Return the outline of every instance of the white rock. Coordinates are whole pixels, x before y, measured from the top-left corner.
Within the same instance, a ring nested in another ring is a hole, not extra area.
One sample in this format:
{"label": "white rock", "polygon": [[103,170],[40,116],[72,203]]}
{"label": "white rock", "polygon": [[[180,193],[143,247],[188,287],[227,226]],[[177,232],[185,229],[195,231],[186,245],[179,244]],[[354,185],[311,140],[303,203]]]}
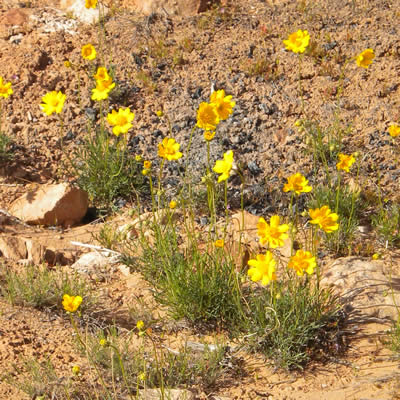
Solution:
{"label": "white rock", "polygon": [[99,20],[101,15],[107,15],[108,11],[108,7],[102,6],[100,15],[100,10],[98,5],[95,9],[91,8],[87,9],[85,6],[85,0],[62,0],[60,4],[60,8],[70,13],[82,23],[90,24],[95,23]]}

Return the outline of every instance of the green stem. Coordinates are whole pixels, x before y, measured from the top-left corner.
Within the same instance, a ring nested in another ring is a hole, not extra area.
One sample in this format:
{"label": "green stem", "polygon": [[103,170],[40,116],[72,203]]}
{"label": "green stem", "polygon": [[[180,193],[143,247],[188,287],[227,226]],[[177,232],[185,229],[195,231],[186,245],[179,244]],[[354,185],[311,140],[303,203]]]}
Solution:
{"label": "green stem", "polygon": [[70,314],[70,320],[73,327],[76,333],[78,340],[81,344],[85,350],[89,359],[90,362],[93,366],[102,385],[106,392],[110,399],[111,395],[101,374],[95,362],[89,352],[86,344],[82,339],[79,332],[78,328],[72,314]]}

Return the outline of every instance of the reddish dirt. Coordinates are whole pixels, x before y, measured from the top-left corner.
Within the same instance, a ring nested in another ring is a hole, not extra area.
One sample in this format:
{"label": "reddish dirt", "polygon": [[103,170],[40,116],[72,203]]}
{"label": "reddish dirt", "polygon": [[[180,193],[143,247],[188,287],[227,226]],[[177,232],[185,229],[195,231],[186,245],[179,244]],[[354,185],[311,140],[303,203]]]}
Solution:
{"label": "reddish dirt", "polygon": [[[399,145],[389,137],[387,129],[391,123],[400,122],[400,50],[399,33],[400,4],[397,0],[263,1],[238,0],[229,5],[193,17],[167,16],[163,12],[146,18],[116,5],[106,22],[106,41],[101,43],[97,26],[77,25],[75,35],[62,31],[52,33],[46,31],[46,23],[54,20],[64,24],[70,20],[55,10],[59,5],[58,0],[22,2],[3,0],[0,5],[0,76],[13,84],[14,94],[2,102],[2,130],[13,139],[14,159],[0,166],[0,208],[5,209],[32,184],[65,181],[74,179],[63,166],[66,161],[60,145],[60,137],[64,136],[64,150],[71,153],[81,142],[87,131],[87,116],[96,113],[97,105],[90,100],[94,65],[81,60],[80,49],[84,44],[91,43],[104,50],[104,61],[114,68],[120,91],[110,102],[110,107],[129,106],[135,113],[135,127],[128,137],[133,154],[142,154],[157,163],[157,144],[168,132],[168,127],[154,113],[162,108],[171,120],[174,137],[185,147],[194,123],[199,102],[208,100],[211,85],[224,90],[237,101],[235,114],[218,130],[213,159],[221,158],[222,152],[232,147],[237,158],[244,166],[251,201],[259,200],[251,185],[263,184],[265,190],[281,187],[289,174],[300,171],[306,175],[312,175],[313,165],[304,138],[293,124],[300,118],[320,120],[323,126],[333,125],[336,112],[342,126],[352,128],[343,139],[345,153],[359,152],[359,176],[361,188],[375,194],[380,187],[382,196],[390,200],[398,199]],[[311,364],[305,371],[293,373],[277,372],[260,357],[243,354],[246,376],[239,380],[231,379],[213,393],[205,394],[193,389],[199,399],[217,399],[223,396],[229,399],[400,399],[400,380],[399,363],[381,342],[391,325],[369,324],[358,328],[347,354],[334,357],[326,364]],[[77,363],[84,370],[89,368],[72,343],[73,330],[68,320],[57,314],[9,305],[3,298],[0,302],[0,362],[3,377],[16,366],[21,367],[26,356],[52,360],[58,375],[71,380],[71,366]],[[126,310],[142,296],[154,307],[150,293],[138,276],[125,277],[119,270],[109,270],[98,283],[92,276],[92,281],[105,295],[104,306],[111,316],[118,311],[126,328],[133,328],[135,322],[127,317]],[[282,40],[297,29],[307,29],[312,37],[313,51],[304,57],[301,70],[304,111],[299,96],[299,65],[297,56],[284,50]],[[11,227],[7,234],[43,241],[55,249],[69,249],[71,237],[78,238],[77,230],[59,232]],[[63,115],[64,132],[56,116],[46,117],[39,108],[42,96],[50,90],[61,90],[68,95]],[[367,48],[375,49],[376,58],[368,70],[358,68],[353,61],[347,65],[343,81],[343,91],[338,105],[336,96],[343,62]],[[193,169],[206,159],[201,135],[196,132],[192,147]],[[0,399],[24,399],[28,397],[0,378]],[[172,345],[198,337],[195,331],[184,328],[175,335],[169,332],[165,340]],[[80,241],[96,243],[90,233],[93,227],[81,227]],[[19,8],[19,28],[9,22],[11,8]],[[261,61],[265,71],[252,77],[250,72]],[[23,268],[15,263],[0,259],[5,268]],[[372,233],[359,239],[360,244],[369,239],[378,246]],[[251,173],[250,161],[256,162],[261,172]],[[75,70],[63,66],[66,59],[79,67]],[[77,257],[82,250],[70,249],[71,259]],[[257,211],[263,212],[269,208],[263,202]]]}

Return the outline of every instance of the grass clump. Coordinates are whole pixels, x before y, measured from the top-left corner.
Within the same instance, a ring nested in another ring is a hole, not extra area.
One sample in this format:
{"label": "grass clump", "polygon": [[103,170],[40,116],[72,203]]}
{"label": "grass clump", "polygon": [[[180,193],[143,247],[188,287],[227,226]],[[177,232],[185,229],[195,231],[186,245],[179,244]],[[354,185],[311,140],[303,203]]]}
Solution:
{"label": "grass clump", "polygon": [[377,231],[380,238],[390,246],[399,247],[400,243],[400,205],[395,203],[387,207],[382,206],[377,214],[372,216],[372,224]]}
{"label": "grass clump", "polygon": [[85,298],[83,309],[89,309],[94,306],[95,301],[90,292],[90,289],[86,281],[76,275],[50,270],[44,266],[28,266],[22,273],[10,270],[7,270],[2,278],[3,282],[1,289],[1,293],[11,304],[34,307],[40,309],[62,310],[61,299],[65,293],[78,293]]}
{"label": "grass clump", "polygon": [[117,198],[121,197],[125,198],[133,194],[136,190],[140,191],[143,185],[144,180],[141,173],[142,165],[130,153],[126,145],[123,141],[115,140],[112,142],[107,132],[101,130],[96,133],[94,137],[88,137],[83,145],[76,150],[73,162],[74,170],[77,175],[77,185],[88,193],[90,199],[96,205],[107,209],[112,208],[113,202]]}
{"label": "grass clump", "polygon": [[136,333],[132,331],[123,335],[113,328],[95,335],[86,336],[85,346],[80,349],[90,354],[93,363],[102,375],[107,387],[112,388],[111,382],[124,381],[126,390],[133,395],[143,388],[164,388],[185,387],[196,384],[204,388],[209,388],[214,385],[224,372],[223,361],[225,357],[225,346],[219,345],[199,345],[202,350],[197,352],[185,346],[175,350],[156,346],[155,340],[147,328],[139,329]]}
{"label": "grass clump", "polygon": [[250,336],[250,346],[253,350],[262,352],[278,366],[285,369],[302,368],[312,359],[319,358],[329,354],[335,342],[335,334],[338,329],[338,323],[340,306],[336,298],[328,290],[321,290],[314,286],[310,285],[306,281],[296,283],[290,280],[286,282],[279,282],[270,291],[264,290],[258,291],[257,295],[250,295],[248,299],[251,311],[248,330],[254,334]]}
{"label": "grass clump", "polygon": [[10,147],[11,143],[11,139],[5,134],[0,131],[0,166],[3,162],[4,163],[12,158],[12,153]]}

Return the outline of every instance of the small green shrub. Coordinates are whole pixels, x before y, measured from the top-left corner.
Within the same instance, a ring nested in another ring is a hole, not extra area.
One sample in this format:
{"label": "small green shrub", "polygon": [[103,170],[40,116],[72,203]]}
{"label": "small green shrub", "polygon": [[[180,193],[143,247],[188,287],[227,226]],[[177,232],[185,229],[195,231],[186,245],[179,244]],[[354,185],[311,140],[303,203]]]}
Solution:
{"label": "small green shrub", "polygon": [[317,288],[305,280],[296,282],[285,280],[277,283],[273,290],[261,289],[254,293],[250,293],[247,298],[250,309],[248,330],[254,334],[250,336],[252,349],[263,353],[278,366],[287,369],[301,368],[322,350],[325,355],[331,352],[335,342],[335,336],[340,318],[340,308],[338,300],[331,292]]}
{"label": "small green shrub", "polygon": [[84,299],[81,309],[83,310],[92,308],[95,301],[90,293],[90,289],[86,281],[77,275],[57,272],[49,269],[43,266],[28,266],[23,273],[7,270],[4,275],[4,282],[0,289],[3,296],[12,304],[35,307],[41,309],[49,308],[53,309],[62,310],[62,299],[64,294],[79,295]]}
{"label": "small green shrub", "polygon": [[361,197],[359,191],[351,190],[348,186],[332,187],[320,185],[315,187],[313,191],[314,197],[308,203],[308,207],[313,209],[328,205],[331,210],[339,215],[339,230],[326,235],[328,248],[338,254],[344,254],[349,248],[359,223],[359,219],[366,206]]}
{"label": "small green shrub", "polygon": [[112,141],[108,133],[101,130],[92,137],[87,138],[84,144],[77,148],[73,157],[73,170],[77,177],[77,185],[88,193],[90,199],[96,206],[103,207],[107,209],[111,208],[114,200],[119,197],[125,198],[136,191],[140,191],[144,182],[144,178],[141,173],[142,169],[142,164],[136,160],[129,152],[126,145],[117,139]]}
{"label": "small green shrub", "polygon": [[12,154],[10,149],[11,139],[6,135],[1,132],[0,133],[0,165],[5,162],[11,159],[12,158]]}
{"label": "small green shrub", "polygon": [[376,214],[372,216],[372,224],[376,229],[381,239],[388,243],[388,245],[398,247],[400,244],[400,204],[393,204],[387,208],[381,207],[380,211]]}

